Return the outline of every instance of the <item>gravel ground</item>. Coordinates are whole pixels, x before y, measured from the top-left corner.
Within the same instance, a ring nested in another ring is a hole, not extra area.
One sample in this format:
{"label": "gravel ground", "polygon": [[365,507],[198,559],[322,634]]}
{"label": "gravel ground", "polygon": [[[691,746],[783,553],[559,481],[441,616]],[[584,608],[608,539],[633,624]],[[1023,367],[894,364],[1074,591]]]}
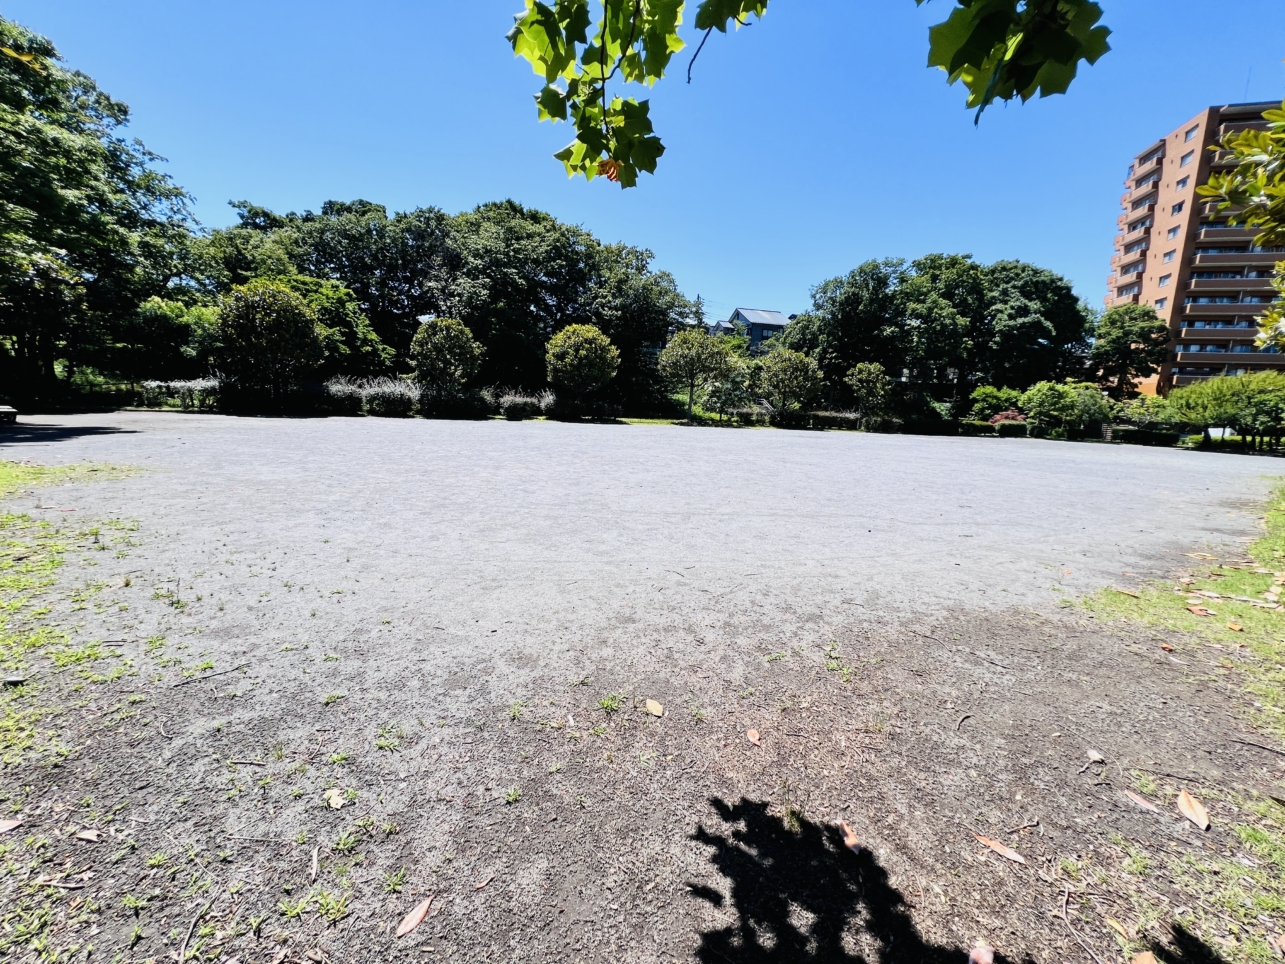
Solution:
{"label": "gravel ground", "polygon": [[[137,519],[127,551],[94,553],[92,568],[67,567],[66,584],[102,584],[101,603],[65,622],[83,636],[115,641],[144,671],[121,683],[146,700],[146,719],[108,717],[125,691],[101,690],[63,722],[74,757],[28,799],[32,818],[65,825],[77,799],[132,800],[139,858],[86,877],[109,904],[126,888],[158,887],[150,911],[94,918],[98,945],[123,950],[142,925],[131,959],[175,957],[191,916],[219,922],[199,951],[262,960],[958,961],[974,939],[993,942],[1009,960],[1087,960],[1058,917],[1057,861],[1108,852],[1113,833],[1163,846],[1211,847],[1175,821],[1145,823],[1121,795],[1130,766],[1239,785],[1276,778],[1255,755],[1227,743],[1239,726],[1234,691],[1174,663],[1146,632],[1100,626],[1062,606],[1085,592],[1173,573],[1193,550],[1238,557],[1277,463],[1241,456],[1039,441],[542,423],[256,419],[121,412],[116,415],[29,417],[0,438],[0,457],[53,464],[95,461],[142,467],[132,478],[19,493],[8,506],[59,523]],[[402,942],[388,933],[404,911],[430,893],[438,916]],[[1099,908],[1071,908],[1101,954],[1117,951]],[[188,848],[190,866],[164,886],[147,853]],[[317,902],[295,915],[278,904],[319,890],[352,898],[337,917]],[[1030,867],[977,851],[974,829],[1024,849]],[[848,819],[867,845],[855,858],[839,844],[832,824]],[[198,663],[237,673],[186,685]],[[349,791],[350,805],[334,812],[321,797],[328,787]],[[1106,755],[1104,769],[1080,770],[1090,745]],[[201,910],[207,891],[178,884],[208,878],[218,901]],[[407,867],[403,892],[380,884]],[[660,720],[644,712],[645,697],[665,704]],[[317,883],[308,865],[312,846],[321,846]]]}

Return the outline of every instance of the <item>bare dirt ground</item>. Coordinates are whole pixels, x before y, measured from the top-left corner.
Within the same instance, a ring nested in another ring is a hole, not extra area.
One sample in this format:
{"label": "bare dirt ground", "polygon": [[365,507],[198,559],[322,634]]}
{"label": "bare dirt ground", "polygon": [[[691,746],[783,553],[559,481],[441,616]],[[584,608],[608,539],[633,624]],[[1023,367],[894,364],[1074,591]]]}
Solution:
{"label": "bare dirt ground", "polygon": [[[1254,458],[1049,442],[541,424],[246,419],[131,413],[28,420],[0,441],[0,459],[139,466],[133,477],[18,492],[4,506],[61,529],[70,551],[37,616],[67,639],[29,660],[31,700],[54,711],[40,722],[65,754],[30,754],[0,770],[8,807],[25,822],[4,837],[0,945],[16,960],[961,962],[979,941],[1008,961],[1115,961],[1152,946],[1163,961],[1252,960],[1245,923],[1198,912],[1190,881],[1249,856],[1241,828],[1264,818],[1254,803],[1279,790],[1284,757],[1257,746],[1235,670],[1192,640],[1095,619],[1073,601],[1092,590],[1170,574],[1195,549],[1235,559],[1250,539],[1276,463]],[[1181,787],[1201,796],[1214,823],[1207,833],[1180,818],[1171,801]],[[432,894],[428,917],[410,936],[393,936],[401,916]],[[1266,910],[1259,937],[1281,934],[1281,908]],[[1021,864],[978,842],[979,834],[1013,849]],[[854,829],[860,849],[845,849],[837,822]],[[1142,809],[1125,791],[1156,801],[1159,814]]]}

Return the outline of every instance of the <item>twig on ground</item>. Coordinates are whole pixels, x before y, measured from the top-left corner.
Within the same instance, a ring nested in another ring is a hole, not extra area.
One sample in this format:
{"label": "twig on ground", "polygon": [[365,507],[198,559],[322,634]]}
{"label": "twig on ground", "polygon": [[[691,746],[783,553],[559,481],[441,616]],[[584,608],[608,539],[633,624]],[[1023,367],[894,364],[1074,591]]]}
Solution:
{"label": "twig on ground", "polygon": [[1075,939],[1097,964],[1104,964],[1098,956],[1081,937],[1075,930],[1069,921],[1067,913],[1067,906],[1070,894],[1070,890],[1067,886],[1064,890],[1061,911],[1061,915],[1064,922],[1070,932]]}
{"label": "twig on ground", "polygon": [[229,764],[265,767],[269,765],[266,762],[249,760],[242,760],[234,759],[228,761]]}
{"label": "twig on ground", "polygon": [[973,718],[974,714],[964,714],[957,722],[955,728],[956,731],[959,731],[962,726],[962,723],[968,719]]}
{"label": "twig on ground", "polygon": [[248,667],[250,663],[243,663],[231,669],[205,675],[205,676],[189,678],[173,684],[173,688],[181,687],[190,683],[198,682],[235,672]]}
{"label": "twig on ground", "polygon": [[1231,738],[1231,742],[1237,743],[1258,748],[1278,755],[1285,756],[1285,752],[1262,744],[1236,738]]}
{"label": "twig on ground", "polygon": [[1005,833],[1012,834],[1022,830],[1036,827],[1040,825],[1040,820],[1036,818],[1018,827],[1006,830]]}
{"label": "twig on ground", "polygon": [[189,942],[199,920],[203,917],[216,898],[212,897],[201,909],[193,919],[189,926],[180,949],[178,957],[178,964],[184,964],[187,956],[187,950]]}

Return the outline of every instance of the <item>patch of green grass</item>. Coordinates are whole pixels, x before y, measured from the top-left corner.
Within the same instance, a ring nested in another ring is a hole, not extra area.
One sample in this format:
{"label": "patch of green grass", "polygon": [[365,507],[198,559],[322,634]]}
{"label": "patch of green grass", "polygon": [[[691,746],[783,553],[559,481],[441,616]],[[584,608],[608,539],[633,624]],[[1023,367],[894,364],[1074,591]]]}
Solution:
{"label": "patch of green grass", "polygon": [[[1084,605],[1101,620],[1123,620],[1185,633],[1191,638],[1191,646],[1179,645],[1173,656],[1205,674],[1239,677],[1255,700],[1254,722],[1281,742],[1285,742],[1285,609],[1272,608],[1266,595],[1285,581],[1285,485],[1275,490],[1266,509],[1264,535],[1249,547],[1245,559],[1220,562],[1193,556],[1187,581],[1159,582],[1125,592],[1108,588],[1086,599]],[[1201,607],[1217,615],[1206,616],[1193,613],[1188,607]],[[1198,593],[1216,593],[1217,598]]]}
{"label": "patch of green grass", "polygon": [[606,713],[614,713],[618,712],[623,708],[626,697],[624,693],[608,693],[598,701],[598,706]]}
{"label": "patch of green grass", "polygon": [[329,706],[341,700],[345,699],[347,694],[337,692],[328,694],[323,700],[323,706]]}
{"label": "patch of green grass", "polygon": [[382,886],[385,893],[399,893],[404,885],[407,878],[407,868],[403,865],[395,873],[383,875]]}
{"label": "patch of green grass", "polygon": [[520,788],[515,786],[508,791],[505,796],[505,803],[509,805],[515,804],[520,801],[522,795]]}

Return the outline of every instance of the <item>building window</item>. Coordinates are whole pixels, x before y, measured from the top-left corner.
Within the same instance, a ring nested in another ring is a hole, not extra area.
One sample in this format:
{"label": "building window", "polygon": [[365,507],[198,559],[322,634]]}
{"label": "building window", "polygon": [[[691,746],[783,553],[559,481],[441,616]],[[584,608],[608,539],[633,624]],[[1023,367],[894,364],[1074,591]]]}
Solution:
{"label": "building window", "polygon": [[1184,177],[1177,181],[1175,185],[1175,189],[1179,191],[1184,190],[1188,186],[1189,182],[1189,177]]}
{"label": "building window", "polygon": [[1139,200],[1132,203],[1131,211],[1136,211],[1142,208],[1155,203],[1155,195],[1151,195],[1147,197]]}
{"label": "building window", "polygon": [[1171,213],[1174,215],[1180,214],[1183,210],[1185,206],[1185,201],[1181,201],[1174,204],[1171,209]]}
{"label": "building window", "polygon": [[1185,132],[1184,141],[1189,142],[1195,137],[1199,129],[1199,124],[1189,129]]}
{"label": "building window", "polygon": [[1167,305],[1167,298],[1160,298],[1155,300],[1154,304],[1155,308],[1160,309],[1164,309]]}
{"label": "building window", "polygon": [[1189,165],[1193,159],[1195,152],[1191,151],[1182,156],[1180,160],[1180,167],[1184,167]]}
{"label": "building window", "polygon": [[1176,238],[1179,234],[1180,230],[1180,226],[1174,226],[1168,230],[1166,237],[1170,239]]}
{"label": "building window", "polygon": [[1148,243],[1147,239],[1141,239],[1126,246],[1123,254],[1128,255],[1140,250],[1146,250]]}
{"label": "building window", "polygon": [[1163,258],[1163,263],[1168,263],[1172,262],[1176,254],[1176,250],[1171,250],[1164,253]]}
{"label": "building window", "polygon": [[1172,275],[1165,275],[1160,278],[1158,282],[1158,286],[1163,287],[1169,285],[1171,281]]}

